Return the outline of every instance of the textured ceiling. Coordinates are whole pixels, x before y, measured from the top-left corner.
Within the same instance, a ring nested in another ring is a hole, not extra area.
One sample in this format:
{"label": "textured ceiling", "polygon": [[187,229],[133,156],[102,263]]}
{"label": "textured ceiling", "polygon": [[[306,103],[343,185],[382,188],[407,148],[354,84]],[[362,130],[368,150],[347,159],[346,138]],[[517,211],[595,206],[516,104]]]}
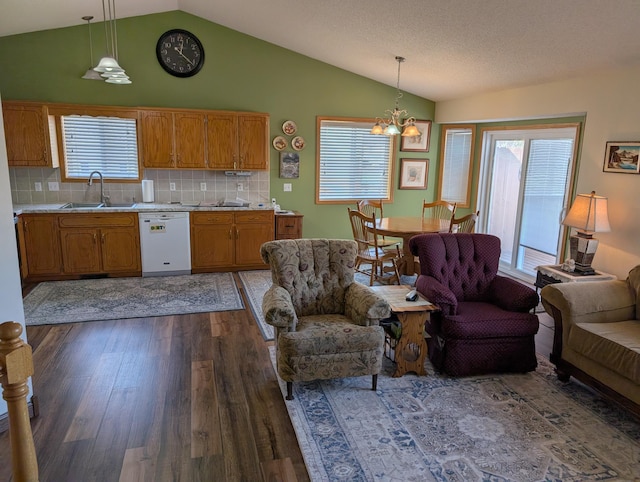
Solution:
{"label": "textured ceiling", "polygon": [[[398,3],[384,0],[121,0],[116,5],[118,18],[175,10],[181,10],[355,73],[392,85],[396,84],[397,66],[394,57],[399,54],[407,59],[401,69],[401,89],[437,101],[488,91],[561,79],[611,68],[640,64],[640,0],[406,0]],[[98,0],[3,0],[0,18],[0,36],[82,24],[82,15],[94,15],[98,21],[102,16],[102,3]]]}

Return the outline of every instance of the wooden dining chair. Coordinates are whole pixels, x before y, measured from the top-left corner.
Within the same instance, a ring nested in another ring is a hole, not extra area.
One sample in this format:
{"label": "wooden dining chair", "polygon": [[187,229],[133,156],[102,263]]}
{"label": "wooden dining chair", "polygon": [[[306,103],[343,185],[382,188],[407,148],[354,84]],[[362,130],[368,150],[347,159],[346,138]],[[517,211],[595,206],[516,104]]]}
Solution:
{"label": "wooden dining chair", "polygon": [[[400,250],[396,244],[395,250],[384,250],[378,244],[378,236],[376,228],[376,217],[373,213],[370,217],[359,211],[348,208],[348,212],[352,229],[354,239],[358,245],[355,269],[356,271],[365,274],[369,276],[371,286],[376,280],[386,284],[396,283],[400,285],[400,277],[397,263],[400,258]],[[367,264],[367,268],[363,267],[362,264]]]}
{"label": "wooden dining chair", "polygon": [[[366,199],[357,201],[357,210],[368,216],[375,215],[378,220],[384,217],[383,210],[383,204],[382,200]],[[391,247],[399,246],[402,244],[402,240],[387,238],[385,236],[379,235],[377,240],[378,246],[384,249]]]}
{"label": "wooden dining chair", "polygon": [[456,208],[456,203],[450,203],[446,201],[437,201],[429,203],[425,200],[423,202],[422,216],[423,218],[427,217],[447,220],[450,220],[454,217]]}
{"label": "wooden dining chair", "polygon": [[479,210],[475,213],[471,213],[460,218],[452,217],[450,226],[449,231],[451,233],[470,233],[474,232],[475,224],[479,215]]}

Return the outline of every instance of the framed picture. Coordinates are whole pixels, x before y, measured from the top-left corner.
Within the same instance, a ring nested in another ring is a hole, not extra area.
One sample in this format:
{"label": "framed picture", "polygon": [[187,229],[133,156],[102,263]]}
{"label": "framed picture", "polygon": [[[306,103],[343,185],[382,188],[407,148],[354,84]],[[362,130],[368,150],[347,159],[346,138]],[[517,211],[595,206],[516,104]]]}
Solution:
{"label": "framed picture", "polygon": [[606,142],[605,156],[603,168],[603,172],[612,172],[634,174],[640,173],[638,160],[640,152],[640,141],[634,142]]}
{"label": "framed picture", "polygon": [[399,189],[426,189],[427,185],[429,159],[403,159],[401,161],[400,178]]}
{"label": "framed picture", "polygon": [[299,178],[299,154],[296,152],[280,152],[280,178],[285,178],[290,179],[295,178]]}
{"label": "framed picture", "polygon": [[415,125],[420,133],[420,136],[405,137],[401,137],[401,146],[400,150],[404,152],[428,152],[430,147],[430,134],[432,121],[428,120],[416,120]]}

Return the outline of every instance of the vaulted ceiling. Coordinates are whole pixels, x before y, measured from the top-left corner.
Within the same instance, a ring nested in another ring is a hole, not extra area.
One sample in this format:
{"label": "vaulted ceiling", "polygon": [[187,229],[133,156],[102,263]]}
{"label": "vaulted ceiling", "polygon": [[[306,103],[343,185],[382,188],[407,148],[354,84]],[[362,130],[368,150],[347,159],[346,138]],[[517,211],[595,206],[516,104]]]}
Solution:
{"label": "vaulted ceiling", "polygon": [[[397,80],[397,55],[407,58],[401,69],[401,89],[432,100],[444,100],[478,93],[572,77],[613,68],[640,64],[640,0],[406,0],[398,3],[384,0],[120,0],[116,2],[117,18],[180,10],[366,77],[394,86]],[[103,18],[101,0],[3,0],[0,22],[0,37],[15,34],[82,24],[84,15],[93,15],[97,21]]]}

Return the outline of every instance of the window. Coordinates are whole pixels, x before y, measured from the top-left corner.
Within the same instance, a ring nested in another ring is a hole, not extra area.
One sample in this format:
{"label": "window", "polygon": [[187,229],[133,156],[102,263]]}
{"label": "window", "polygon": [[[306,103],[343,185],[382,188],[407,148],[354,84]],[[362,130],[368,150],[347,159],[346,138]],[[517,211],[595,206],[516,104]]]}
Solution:
{"label": "window", "polygon": [[63,180],[87,179],[92,171],[100,171],[103,175],[105,180],[136,181],[140,179],[137,144],[136,118],[131,116],[125,117],[116,116],[111,114],[101,115],[68,114],[59,116],[64,168]]}
{"label": "window", "polygon": [[392,200],[393,161],[395,156],[395,136],[371,135],[370,130],[375,121],[370,119],[333,118],[317,117],[318,136],[317,187],[316,199],[318,203],[347,203],[362,199],[373,199]]}
{"label": "window", "polygon": [[470,207],[470,189],[472,172],[471,163],[474,148],[475,132],[475,126],[451,126],[442,125],[442,137],[440,158],[442,162],[439,181],[439,199],[454,203],[459,207]]}

